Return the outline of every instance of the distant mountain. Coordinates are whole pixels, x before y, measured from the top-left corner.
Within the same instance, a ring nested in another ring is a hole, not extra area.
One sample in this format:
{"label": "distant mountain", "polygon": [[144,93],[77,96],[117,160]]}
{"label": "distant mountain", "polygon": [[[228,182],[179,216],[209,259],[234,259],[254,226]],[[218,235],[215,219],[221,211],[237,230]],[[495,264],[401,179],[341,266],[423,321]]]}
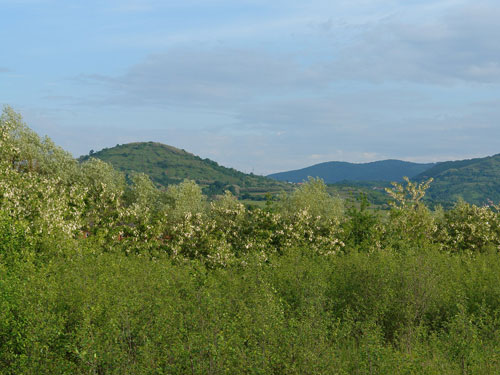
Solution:
{"label": "distant mountain", "polygon": [[116,169],[123,172],[128,176],[134,172],[146,173],[158,185],[176,184],[186,179],[191,179],[203,186],[206,193],[210,195],[219,194],[227,189],[238,195],[248,195],[253,196],[275,190],[284,190],[286,184],[275,181],[266,177],[243,173],[232,168],[226,168],[209,159],[203,159],[186,151],[164,144],[153,142],[138,142],[120,145],[80,157],[79,161],[84,161],[92,157],[100,159],[109,163]]}
{"label": "distant mountain", "polygon": [[342,181],[401,181],[404,176],[411,178],[435,166],[434,163],[421,164],[397,160],[385,160],[367,163],[331,162],[321,163],[302,169],[285,172],[275,173],[267,176],[280,181],[299,182],[306,180],[309,176],[322,178],[327,183],[336,183]]}
{"label": "distant mountain", "polygon": [[482,158],[443,162],[438,163],[433,167],[415,176],[414,180],[424,180],[432,177],[434,180],[427,194],[429,198],[435,201],[445,202],[454,201],[461,198],[468,202],[480,205],[486,204],[490,201],[496,203],[500,203],[500,154]]}

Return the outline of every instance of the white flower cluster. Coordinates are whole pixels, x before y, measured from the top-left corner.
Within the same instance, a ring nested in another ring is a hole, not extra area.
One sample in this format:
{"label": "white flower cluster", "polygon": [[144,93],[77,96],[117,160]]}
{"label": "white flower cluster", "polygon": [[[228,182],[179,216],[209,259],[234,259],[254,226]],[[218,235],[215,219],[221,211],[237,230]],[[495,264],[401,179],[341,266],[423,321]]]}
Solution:
{"label": "white flower cluster", "polygon": [[21,173],[4,165],[0,170],[1,177],[0,182],[0,209],[17,220],[22,220],[28,223],[32,236],[45,234],[50,235],[60,232],[69,236],[74,236],[81,228],[81,217],[84,207],[85,190],[80,187],[63,185],[59,178],[38,175],[28,172]]}
{"label": "white flower cluster", "polygon": [[473,252],[483,250],[488,244],[500,251],[500,218],[499,211],[500,207],[497,205],[479,207],[474,205],[469,205],[461,200],[453,209],[446,212],[444,222],[440,225],[442,239],[445,245],[446,250],[451,251],[469,251]]}

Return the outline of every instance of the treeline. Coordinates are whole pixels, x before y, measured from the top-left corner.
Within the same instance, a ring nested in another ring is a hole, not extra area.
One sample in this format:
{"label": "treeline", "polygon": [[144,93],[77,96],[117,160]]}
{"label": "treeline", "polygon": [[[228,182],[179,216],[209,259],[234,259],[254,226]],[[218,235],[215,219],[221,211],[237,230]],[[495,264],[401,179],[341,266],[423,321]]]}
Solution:
{"label": "treeline", "polygon": [[390,374],[497,374],[500,369],[500,224],[499,205],[478,207],[460,201],[451,210],[429,209],[422,201],[430,182],[396,184],[388,192],[392,199],[390,212],[373,212],[363,198],[354,206],[328,194],[323,181],[313,179],[263,208],[247,208],[229,193],[209,202],[191,180],[160,190],[144,174],[134,174],[129,185],[110,165],[94,158],[79,164],[67,152],[35,134],[12,109],[6,107],[0,120],[0,372],[7,374],[39,373],[194,374],[238,373],[265,374]]}

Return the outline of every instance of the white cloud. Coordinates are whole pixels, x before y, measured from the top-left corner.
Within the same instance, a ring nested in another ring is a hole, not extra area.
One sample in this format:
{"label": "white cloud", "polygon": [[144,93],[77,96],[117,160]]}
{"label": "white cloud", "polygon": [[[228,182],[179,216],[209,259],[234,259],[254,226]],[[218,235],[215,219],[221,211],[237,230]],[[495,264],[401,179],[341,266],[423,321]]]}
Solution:
{"label": "white cloud", "polygon": [[500,37],[500,7],[496,1],[477,1],[449,8],[447,13],[429,20],[409,20],[392,17],[374,26],[356,43],[344,49],[337,60],[332,63],[331,68],[335,77],[377,82],[396,81],[406,81],[436,84],[449,84],[462,81],[484,83],[500,83],[500,71],[498,63],[500,59],[500,51],[497,41]]}
{"label": "white cloud", "polygon": [[79,77],[88,83],[101,83],[111,91],[107,103],[130,105],[143,105],[166,106],[172,105],[219,106],[230,108],[236,103],[240,103],[260,97],[276,95],[285,95],[291,92],[321,88],[324,84],[321,72],[301,65],[294,61],[283,56],[278,57],[262,51],[222,48],[199,50],[191,49],[173,49],[165,53],[151,56],[143,62],[130,68],[126,74],[115,77],[99,75],[87,75]]}

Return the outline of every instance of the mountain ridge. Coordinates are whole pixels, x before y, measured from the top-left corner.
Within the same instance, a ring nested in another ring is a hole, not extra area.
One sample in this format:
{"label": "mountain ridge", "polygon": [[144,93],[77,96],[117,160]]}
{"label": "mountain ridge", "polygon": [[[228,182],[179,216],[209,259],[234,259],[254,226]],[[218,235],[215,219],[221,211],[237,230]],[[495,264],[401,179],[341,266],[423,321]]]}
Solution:
{"label": "mountain ridge", "polygon": [[281,181],[286,181],[298,183],[306,180],[309,176],[322,178],[327,183],[335,183],[343,181],[401,181],[404,176],[412,178],[417,175],[434,166],[436,163],[416,163],[393,159],[384,160],[364,163],[355,163],[335,161],[320,163],[305,168],[289,171],[270,174],[268,177]]}

